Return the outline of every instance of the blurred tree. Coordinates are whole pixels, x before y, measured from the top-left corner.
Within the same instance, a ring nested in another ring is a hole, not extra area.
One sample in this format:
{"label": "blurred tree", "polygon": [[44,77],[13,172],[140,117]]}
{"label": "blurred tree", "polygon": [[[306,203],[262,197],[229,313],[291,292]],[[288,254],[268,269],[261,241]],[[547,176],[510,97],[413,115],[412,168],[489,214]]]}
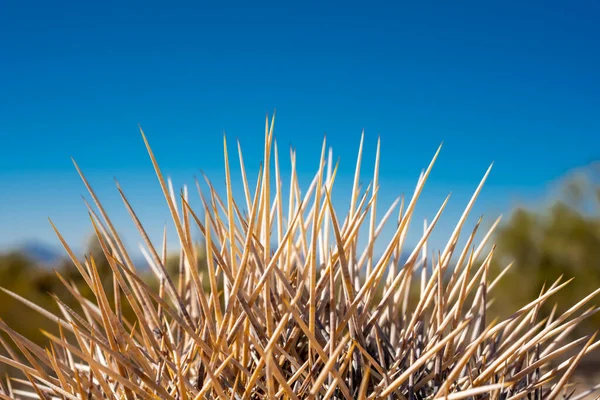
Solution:
{"label": "blurred tree", "polygon": [[[27,255],[16,252],[0,254],[0,286],[29,300],[44,307],[52,312],[59,312],[58,308],[51,297],[50,293],[55,291],[61,285],[53,271],[38,266]],[[14,328],[17,332],[38,343],[44,343],[48,341],[41,331],[56,332],[56,324],[32,310],[2,290],[0,294],[0,318],[8,325]],[[1,333],[2,337],[7,345],[15,346],[5,333]],[[4,354],[5,349],[0,346],[0,353]],[[1,366],[0,371],[6,370],[6,366]]]}
{"label": "blurred tree", "polygon": [[[65,259],[53,267],[41,267],[25,254],[18,252],[0,253],[0,287],[5,288],[60,316],[60,311],[52,297],[54,293],[64,302],[77,311],[80,307],[56,275],[56,271],[69,283],[74,283],[83,297],[90,298],[94,295],[71,260]],[[58,335],[56,324],[0,290],[0,318],[8,325],[32,341],[41,345],[47,345],[48,340],[41,332],[42,330]],[[85,257],[93,258],[112,308],[114,304],[113,272],[97,238],[94,234],[89,238],[85,253],[79,258],[82,263]],[[205,251],[204,246],[197,246],[198,268],[203,280],[205,291],[210,289]],[[177,285],[179,265],[179,252],[168,256],[166,266],[168,272]],[[158,280],[142,265],[136,265],[139,273],[154,289],[158,289]],[[137,319],[125,297],[121,295],[123,317],[132,323]],[[5,333],[0,331],[0,335],[7,345],[15,346]],[[0,367],[0,375],[7,369],[3,363]],[[0,354],[7,352],[0,343]]]}
{"label": "blurred tree", "polygon": [[[61,313],[51,295],[54,294],[71,307],[77,309],[77,304],[57,276],[57,272],[68,282],[73,282],[84,297],[92,297],[91,291],[71,261],[66,259],[52,267],[43,267],[38,265],[26,254],[18,252],[11,252],[0,255],[0,287],[7,289],[33,302],[54,313]],[[40,331],[41,329],[57,334],[56,324],[47,319],[4,292],[0,292],[0,317],[10,326],[20,333],[37,343],[47,343],[46,339]],[[113,293],[112,280],[112,271],[96,237],[90,238],[86,254],[89,258],[90,253],[94,259],[104,286],[110,295],[111,302]],[[124,307],[127,313],[128,307]]]}
{"label": "blurred tree", "polygon": [[[511,271],[499,286],[496,297],[498,302],[493,310],[503,315],[508,314],[537,296],[545,282],[547,289],[562,273],[564,281],[572,277],[576,278],[558,293],[547,301],[541,311],[542,315],[548,315],[555,302],[559,304],[558,310],[563,311],[588,294],[600,287],[600,189],[595,180],[598,170],[596,165],[567,177],[562,183],[557,201],[545,208],[537,211],[531,211],[520,208],[514,212],[508,222],[501,227],[496,235],[497,251],[495,255],[494,268],[499,269],[511,261],[515,263]],[[600,315],[597,314],[581,326],[588,332],[590,327],[600,325]],[[580,328],[574,333],[581,333]]]}

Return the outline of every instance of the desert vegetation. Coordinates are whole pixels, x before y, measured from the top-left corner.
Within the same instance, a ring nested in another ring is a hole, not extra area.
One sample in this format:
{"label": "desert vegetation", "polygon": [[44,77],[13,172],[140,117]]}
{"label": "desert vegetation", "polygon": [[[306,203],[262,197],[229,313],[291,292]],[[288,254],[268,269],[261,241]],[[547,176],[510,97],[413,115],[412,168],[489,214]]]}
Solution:
{"label": "desert vegetation", "polygon": [[[274,119],[266,119],[263,163],[252,186],[239,143],[235,163],[224,138],[225,193],[218,193],[209,180],[196,187],[203,206],[199,211],[191,208],[187,188],[177,195],[165,177],[143,131],[142,135],[176,229],[180,249],[168,249],[166,237],[159,243],[152,243],[121,187],[116,186],[143,242],[150,275],[136,266],[118,234],[116,226],[76,164],[90,195],[90,220],[98,243],[83,259],[77,256],[54,227],[70,260],[55,273],[44,272],[40,292],[57,293],[32,296],[20,292],[24,284],[5,289],[3,296],[27,308],[27,315],[37,315],[35,325],[24,330],[13,316],[0,321],[4,353],[0,359],[11,375],[0,384],[0,398],[115,399],[287,398],[502,399],[553,399],[573,393],[572,378],[583,358],[600,345],[588,320],[599,310],[591,303],[600,290],[587,282],[586,291],[572,291],[557,304],[554,299],[578,281],[562,275],[565,263],[551,270],[553,279],[538,276],[528,297],[507,312],[506,305],[515,303],[508,281],[528,259],[504,260],[493,241],[508,236],[494,236],[499,220],[483,233],[480,222],[470,228],[464,224],[491,170],[485,172],[443,248],[433,253],[427,242],[450,198],[440,199],[439,211],[429,219],[416,246],[407,250],[406,235],[413,221],[415,205],[441,151],[440,147],[422,172],[411,196],[402,196],[382,210],[378,202],[379,145],[370,184],[360,187],[363,138],[359,146],[349,210],[337,210],[331,197],[338,169],[327,156],[325,141],[311,186],[301,189],[296,172],[296,153],[290,150],[291,176],[280,174],[280,154],[274,136]],[[244,196],[234,199],[231,177],[238,163]],[[381,233],[385,225],[394,225],[394,233],[386,239]],[[194,228],[203,234],[201,244],[192,240]],[[384,243],[381,255],[374,252],[375,243]],[[361,231],[368,239],[363,247],[358,245]],[[460,236],[468,238],[464,246],[458,246]],[[517,244],[526,242],[513,232]]]}

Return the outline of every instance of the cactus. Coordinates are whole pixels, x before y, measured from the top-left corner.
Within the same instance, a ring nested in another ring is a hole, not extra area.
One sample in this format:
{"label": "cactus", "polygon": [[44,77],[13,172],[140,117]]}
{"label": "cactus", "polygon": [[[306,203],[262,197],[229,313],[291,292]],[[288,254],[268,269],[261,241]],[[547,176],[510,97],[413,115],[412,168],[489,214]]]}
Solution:
{"label": "cactus", "polygon": [[[398,198],[382,216],[377,214],[379,143],[372,183],[363,190],[359,186],[363,141],[361,137],[349,209],[345,216],[332,205],[331,193],[338,167],[333,165],[324,144],[311,186],[303,194],[297,180],[295,151],[290,152],[292,169],[286,185],[279,169],[279,155],[273,133],[274,118],[266,118],[264,158],[255,187],[250,187],[239,143],[238,149],[244,197],[233,199],[230,158],[224,138],[226,193],[219,195],[207,178],[208,196],[197,186],[204,209],[196,211],[190,207],[186,190],[178,198],[162,174],[144,132],[140,130],[175,225],[183,262],[176,276],[166,271],[166,236],[158,248],[151,242],[120,186],[116,187],[143,240],[148,262],[158,284],[150,286],[135,266],[113,224],[82,172],[76,165],[96,207],[90,209],[91,222],[112,272],[113,294],[109,295],[92,256],[80,262],[56,228],[52,225],[72,261],[93,294],[93,300],[86,299],[67,280],[62,280],[81,307],[78,312],[56,297],[61,314],[56,315],[14,293],[5,291],[58,325],[59,335],[47,334],[49,346],[43,349],[0,321],[0,326],[16,347],[2,341],[9,354],[0,360],[24,376],[0,383],[0,398],[91,399],[255,399],[262,398],[417,399],[434,398],[457,399],[553,399],[570,391],[570,378],[582,357],[599,346],[595,333],[569,342],[569,333],[585,318],[599,310],[588,304],[599,291],[589,294],[561,315],[537,316],[540,306],[569,282],[560,278],[542,290],[539,296],[504,320],[489,321],[487,314],[497,282],[511,266],[492,278],[489,266],[495,249],[489,242],[498,219],[476,246],[477,222],[462,250],[456,246],[466,219],[488,175],[488,169],[443,249],[435,258],[428,257],[427,241],[449,199],[444,200],[407,259],[404,243],[416,203],[441,149],[422,173],[411,199]],[[373,251],[384,225],[392,220],[396,227],[381,256]],[[200,229],[206,264],[202,269],[198,263],[198,244],[192,240],[191,229]],[[361,228],[369,233],[366,245],[359,248],[357,236]],[[125,306],[133,310],[128,321],[122,311]]]}

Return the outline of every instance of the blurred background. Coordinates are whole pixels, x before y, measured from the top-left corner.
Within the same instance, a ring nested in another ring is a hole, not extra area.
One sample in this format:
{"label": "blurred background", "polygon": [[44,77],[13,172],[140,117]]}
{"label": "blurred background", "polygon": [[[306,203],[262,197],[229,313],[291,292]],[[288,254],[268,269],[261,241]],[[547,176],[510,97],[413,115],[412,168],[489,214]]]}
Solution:
{"label": "blurred background", "polygon": [[[261,162],[265,114],[278,110],[275,127],[284,184],[290,172],[289,147],[297,149],[299,178],[305,190],[317,169],[323,136],[340,162],[333,204],[344,214],[362,130],[365,136],[363,184],[371,179],[378,137],[382,139],[379,200],[385,209],[399,194],[411,195],[420,173],[443,140],[443,150],[420,201],[407,249],[416,243],[422,230],[419,220],[431,219],[449,191],[452,197],[429,246],[441,250],[488,165],[495,164],[466,228],[471,228],[482,214],[484,228],[504,216],[495,236],[494,271],[515,262],[496,293],[495,313],[508,315],[561,275],[576,278],[555,300],[567,307],[600,286],[600,29],[600,3],[544,1],[371,2],[238,3],[234,2],[157,2],[151,1],[55,2],[4,0],[0,5],[0,213],[0,285],[52,310],[55,306],[50,293],[69,298],[54,270],[75,281],[79,278],[48,221],[49,216],[79,258],[91,252],[102,258],[82,196],[90,199],[69,157],[77,161],[141,266],[145,261],[137,250],[140,239],[115,188],[116,176],[153,241],[159,243],[166,223],[170,249],[178,248],[169,214],[137,127],[139,123],[147,134],[165,174],[171,176],[176,190],[186,183],[194,194],[194,176],[209,175],[218,191],[224,188],[222,137],[226,133],[232,154],[239,139],[250,176],[254,176]],[[0,292],[0,318],[34,340],[42,341],[39,329],[51,329],[51,324]],[[600,317],[590,319],[580,330],[587,332],[600,327]],[[600,370],[600,364],[592,357],[584,372]],[[234,170],[234,184],[240,182],[239,170]],[[200,201],[192,194],[192,207]]]}

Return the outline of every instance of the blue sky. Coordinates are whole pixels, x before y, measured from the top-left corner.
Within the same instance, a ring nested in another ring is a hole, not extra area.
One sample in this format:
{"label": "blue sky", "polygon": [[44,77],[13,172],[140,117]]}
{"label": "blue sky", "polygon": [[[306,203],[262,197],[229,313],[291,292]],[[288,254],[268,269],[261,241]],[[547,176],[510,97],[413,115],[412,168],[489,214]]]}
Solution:
{"label": "blue sky", "polygon": [[[448,192],[454,193],[434,240],[441,245],[490,162],[496,163],[475,213],[494,217],[520,202],[538,199],[551,183],[567,171],[600,158],[600,23],[600,7],[597,2],[524,1],[412,2],[334,2],[272,3],[115,1],[93,2],[53,2],[5,0],[0,5],[0,131],[3,151],[0,160],[0,247],[12,246],[30,238],[57,244],[46,218],[51,217],[73,245],[81,245],[91,228],[80,195],[86,192],[71,163],[70,155],[77,160],[132,247],[139,242],[115,190],[113,177],[117,176],[155,241],[169,217],[136,125],[143,127],[165,172],[173,177],[176,186],[192,183],[201,168],[222,187],[222,133],[227,133],[233,151],[235,137],[241,141],[249,169],[253,172],[261,159],[265,114],[277,108],[276,134],[283,158],[292,144],[298,151],[299,172],[308,179],[315,171],[324,133],[341,163],[338,180],[340,209],[344,203],[344,187],[349,189],[361,130],[365,128],[365,181],[369,180],[378,135],[382,141],[381,180],[381,211],[400,193],[411,193],[420,172],[443,140],[445,146],[423,197],[418,217],[431,217]],[[284,173],[290,169],[285,157]]]}

